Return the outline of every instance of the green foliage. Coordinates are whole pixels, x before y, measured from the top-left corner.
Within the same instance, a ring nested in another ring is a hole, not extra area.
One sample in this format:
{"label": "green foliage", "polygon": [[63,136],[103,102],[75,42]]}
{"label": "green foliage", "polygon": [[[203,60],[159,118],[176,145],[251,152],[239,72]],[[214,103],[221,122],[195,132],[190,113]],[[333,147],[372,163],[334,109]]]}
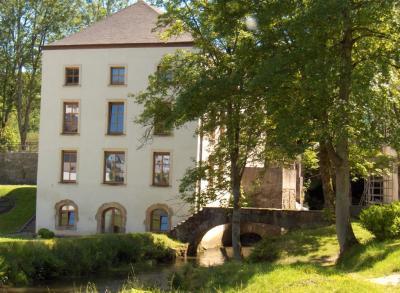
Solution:
{"label": "green foliage", "polygon": [[2,129],[0,127],[0,151],[10,151],[18,149],[19,140],[18,133],[12,128],[8,126]]}
{"label": "green foliage", "polygon": [[167,238],[163,235],[153,235],[149,233],[137,233],[133,234],[104,235],[76,238],[65,238],[49,240],[13,241],[0,242],[0,276],[10,284],[14,284],[26,282],[31,283],[35,281],[46,280],[65,277],[77,277],[110,270],[121,266],[150,260],[158,262],[170,262],[175,258],[176,250],[183,249],[184,246]]}
{"label": "green foliage", "polygon": [[40,238],[45,239],[50,239],[54,238],[55,235],[53,231],[50,230],[45,228],[40,228],[42,229],[39,229],[38,233],[37,233]]}
{"label": "green foliage", "polygon": [[379,240],[384,240],[389,239],[396,238],[400,237],[400,202],[396,202],[389,205],[373,205],[362,211],[360,215],[360,221],[363,227],[371,232]]}
{"label": "green foliage", "polygon": [[6,213],[0,215],[0,235],[3,234],[14,233],[18,231],[35,213],[36,201],[36,187],[30,186],[22,186],[16,185],[10,186],[6,186],[2,185],[4,186],[0,186],[0,197],[7,197],[15,202],[15,207]]}

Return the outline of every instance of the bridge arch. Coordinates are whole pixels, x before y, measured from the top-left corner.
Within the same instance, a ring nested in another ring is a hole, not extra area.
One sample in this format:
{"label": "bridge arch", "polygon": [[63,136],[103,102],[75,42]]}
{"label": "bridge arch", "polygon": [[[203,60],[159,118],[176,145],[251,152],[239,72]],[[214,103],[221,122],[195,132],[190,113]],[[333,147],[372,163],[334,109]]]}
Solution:
{"label": "bridge arch", "polygon": [[[199,211],[177,226],[171,231],[171,235],[180,241],[188,243],[187,255],[194,256],[197,252],[197,248],[205,234],[214,227],[231,223],[232,208],[216,208],[207,207]],[[286,229],[302,228],[307,227],[316,227],[328,224],[322,212],[318,211],[305,211],[285,210],[258,208],[241,208],[241,223],[260,223],[275,226]]]}

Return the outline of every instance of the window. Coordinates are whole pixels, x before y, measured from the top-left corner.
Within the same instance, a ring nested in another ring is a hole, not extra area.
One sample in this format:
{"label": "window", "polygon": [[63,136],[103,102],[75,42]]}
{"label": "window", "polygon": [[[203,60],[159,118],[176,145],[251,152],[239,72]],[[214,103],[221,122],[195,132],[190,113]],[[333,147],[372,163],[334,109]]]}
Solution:
{"label": "window", "polygon": [[152,211],[151,216],[151,221],[150,230],[153,232],[168,232],[169,230],[169,219],[168,214],[165,210],[161,209],[156,209]]}
{"label": "window", "polygon": [[77,152],[75,151],[62,151],[62,170],[61,181],[65,183],[75,183],[77,178]]}
{"label": "window", "polygon": [[78,216],[78,206],[71,200],[67,199],[59,201],[55,205],[55,227],[56,229],[65,230],[72,230],[76,229],[77,223],[79,219]]}
{"label": "window", "polygon": [[125,67],[111,67],[110,70],[110,84],[113,85],[124,85],[125,83]]}
{"label": "window", "polygon": [[154,118],[154,129],[153,134],[159,136],[168,136],[172,134],[172,129],[166,123],[166,119],[171,113],[171,104],[167,102],[162,102],[162,103],[159,108],[159,112],[157,112]]}
{"label": "window", "polygon": [[102,233],[121,233],[123,229],[122,230],[123,226],[122,215],[121,211],[117,208],[112,207],[104,211],[102,215]]}
{"label": "window", "polygon": [[107,133],[111,135],[119,135],[123,134],[124,130],[124,103],[122,102],[111,102],[109,103],[108,112],[108,129]]}
{"label": "window", "polygon": [[74,227],[75,225],[75,208],[71,205],[65,205],[61,207],[59,211],[59,227],[70,228]]}
{"label": "window", "polygon": [[161,117],[157,117],[157,115],[154,120],[154,130],[153,134],[157,136],[168,136],[172,134],[172,132],[171,128],[167,127],[165,122]]}
{"label": "window", "polygon": [[104,177],[103,179],[104,183],[113,184],[123,184],[125,180],[125,153],[123,152],[105,152],[104,171]]}
{"label": "window", "polygon": [[156,152],[155,154],[154,152],[153,163],[153,185],[158,186],[169,186],[170,168],[170,153],[162,153]]}
{"label": "window", "polygon": [[79,103],[77,102],[64,102],[63,109],[63,133],[66,134],[77,134],[78,132],[79,109]]}
{"label": "window", "polygon": [[66,67],[65,70],[65,85],[79,85],[79,67]]}

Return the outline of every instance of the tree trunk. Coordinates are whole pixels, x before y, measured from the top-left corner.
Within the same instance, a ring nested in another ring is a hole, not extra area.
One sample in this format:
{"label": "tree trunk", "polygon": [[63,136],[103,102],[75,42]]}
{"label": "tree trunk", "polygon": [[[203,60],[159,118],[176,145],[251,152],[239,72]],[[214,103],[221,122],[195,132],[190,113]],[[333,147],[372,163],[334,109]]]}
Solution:
{"label": "tree trunk", "polygon": [[[234,171],[232,175],[232,182],[233,202],[232,225],[232,239],[233,255],[235,260],[241,260],[241,251],[240,234],[240,230],[241,214],[239,200],[240,202],[240,176],[238,176],[238,172]],[[233,167],[232,169],[238,169]]]}
{"label": "tree trunk", "polygon": [[330,162],[328,150],[325,142],[320,142],[319,153],[318,152],[319,162],[319,166],[322,186],[324,198],[324,208],[334,215],[335,209],[335,195],[333,185],[333,172],[331,162]]}
{"label": "tree trunk", "polygon": [[338,143],[336,152],[338,157],[335,164],[336,186],[336,228],[338,240],[340,248],[340,258],[348,248],[358,243],[351,226],[350,215],[350,200],[349,196],[350,192],[350,172],[348,156],[348,144],[346,138],[340,138]]}

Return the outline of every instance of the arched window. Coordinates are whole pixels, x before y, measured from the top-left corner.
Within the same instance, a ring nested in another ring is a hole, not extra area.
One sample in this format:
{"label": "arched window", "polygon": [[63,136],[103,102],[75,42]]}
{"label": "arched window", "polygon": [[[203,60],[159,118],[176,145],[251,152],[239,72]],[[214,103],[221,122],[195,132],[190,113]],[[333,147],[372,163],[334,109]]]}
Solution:
{"label": "arched window", "polygon": [[168,214],[165,210],[161,209],[156,209],[151,212],[151,219],[150,230],[153,232],[168,232],[169,230],[169,218]]}
{"label": "arched window", "polygon": [[76,226],[79,219],[78,218],[78,207],[73,201],[69,200],[63,200],[57,203],[56,202],[55,209],[56,213],[55,223],[56,229],[61,230],[71,230],[76,229]]}
{"label": "arched window", "polygon": [[74,227],[75,225],[75,208],[71,205],[65,205],[61,207],[59,213],[59,226],[68,228],[69,227]]}
{"label": "arched window", "polygon": [[102,219],[102,233],[121,233],[123,230],[122,218],[122,214],[120,210],[117,208],[112,207],[112,208],[107,209],[103,212]]}

